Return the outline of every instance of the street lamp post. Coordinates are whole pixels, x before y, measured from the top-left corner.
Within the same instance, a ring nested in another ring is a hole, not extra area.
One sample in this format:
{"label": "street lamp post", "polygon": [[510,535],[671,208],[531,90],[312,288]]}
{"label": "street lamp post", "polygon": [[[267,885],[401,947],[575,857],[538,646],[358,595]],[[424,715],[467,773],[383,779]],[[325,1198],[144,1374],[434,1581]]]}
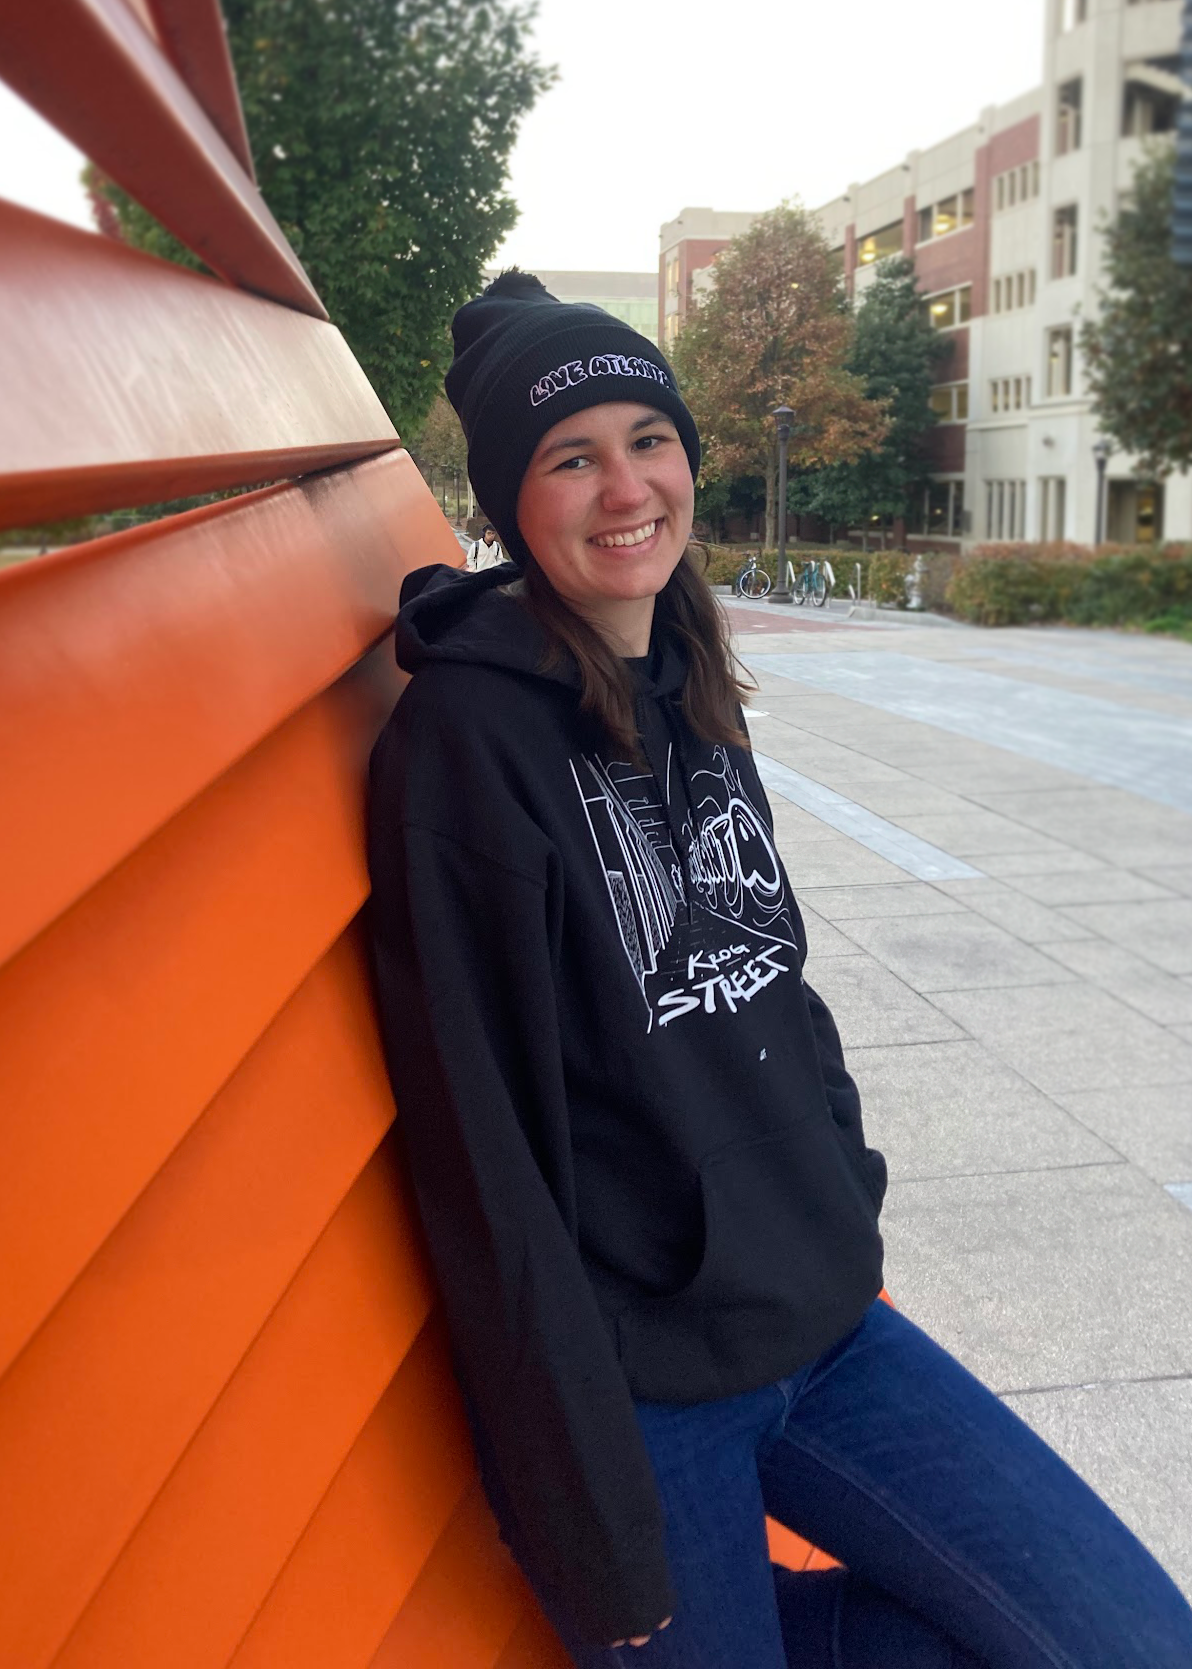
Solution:
{"label": "street lamp post", "polygon": [[1103,541],[1105,504],[1105,477],[1107,462],[1111,452],[1111,447],[1104,439],[1100,439],[1092,447],[1097,476],[1095,527],[1094,546],[1100,546]]}
{"label": "street lamp post", "polygon": [[788,449],[793,411],[789,406],[781,405],[772,412],[775,421],[779,448],[778,498],[777,509],[778,520],[777,585],[769,600],[773,603],[792,605],[793,599],[787,581],[786,560],[787,510],[787,481]]}

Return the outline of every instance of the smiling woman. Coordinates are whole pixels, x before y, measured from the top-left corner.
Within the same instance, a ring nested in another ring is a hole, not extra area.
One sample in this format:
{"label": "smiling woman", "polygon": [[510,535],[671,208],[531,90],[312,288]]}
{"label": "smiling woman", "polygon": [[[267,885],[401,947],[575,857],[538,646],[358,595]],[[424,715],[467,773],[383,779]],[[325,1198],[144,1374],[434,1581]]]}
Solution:
{"label": "smiling woman", "polygon": [[[688,544],[700,441],[667,362],[652,345],[596,307],[560,304],[533,278],[513,272],[457,313],[447,392],[464,425],[473,485],[513,561],[475,574],[430,567],[408,576],[397,624],[397,658],[413,678],[373,751],[370,838],[377,990],[400,1121],[488,1495],[504,1534],[578,1669],[621,1669],[639,1646],[643,1669],[788,1669],[794,1662],[948,1669],[1161,1669],[1192,1661],[1192,1620],[1171,1583],[1094,1496],[993,1394],[879,1298],[885,1161],[865,1143],[860,1103],[831,1014],[804,977],[807,941],[745,729],[726,626]],[[839,1568],[797,1574],[770,1566],[766,1514],[842,1561]],[[1063,1525],[1079,1555],[1065,1560],[1050,1526]]]}

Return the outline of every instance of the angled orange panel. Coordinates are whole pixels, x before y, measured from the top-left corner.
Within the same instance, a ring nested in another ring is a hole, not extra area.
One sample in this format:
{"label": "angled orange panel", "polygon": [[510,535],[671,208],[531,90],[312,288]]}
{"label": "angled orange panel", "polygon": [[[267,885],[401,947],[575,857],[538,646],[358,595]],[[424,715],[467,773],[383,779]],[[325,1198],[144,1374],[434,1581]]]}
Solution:
{"label": "angled orange panel", "polygon": [[440,1325],[431,1319],[323,1499],[230,1665],[245,1669],[366,1669],[399,1606],[407,1596],[469,1482],[474,1464],[462,1406]]}
{"label": "angled orange panel", "polygon": [[123,0],[38,0],[0,8],[0,70],[6,82],[226,281],[321,319],[328,315],[254,183],[181,76]]}
{"label": "angled orange panel", "polygon": [[174,66],[248,176],[255,180],[255,172],[224,24],[218,0],[148,0],[158,40]]}
{"label": "angled orange panel", "polygon": [[[432,1295],[405,1182],[386,1143],[370,1163],[329,1224],[123,1550],[53,1664],[55,1669],[212,1669],[225,1664],[426,1319]],[[482,1595],[501,1593],[501,1566],[477,1576]]]}
{"label": "angled orange panel", "polygon": [[425,561],[463,562],[457,542],[406,453],[250,496],[0,572],[0,711],[21,714],[21,723],[0,726],[0,780],[5,786],[5,816],[0,821],[0,962],[7,958],[219,774],[356,661],[393,623],[403,573]]}
{"label": "angled orange panel", "polygon": [[564,1650],[553,1630],[536,1607],[527,1612],[494,1669],[574,1669],[572,1659]]}
{"label": "angled orange panel", "polygon": [[[0,201],[0,388],[0,526],[12,526],[296,475],[397,447],[399,437],[337,328],[117,243]],[[19,10],[27,18],[41,15],[32,5]]]}
{"label": "angled orange panel", "polygon": [[767,1518],[767,1533],[771,1560],[797,1572],[809,1568],[809,1561],[816,1551],[811,1544],[774,1520]]}
{"label": "angled orange panel", "polygon": [[0,1525],[0,1662],[36,1669],[48,1662],[230,1378],[239,1361],[379,1143],[391,1120],[392,1104],[372,1026],[360,942],[353,933],[320,963],[0,1381],[0,1473],[6,1484]]}
{"label": "angled orange panel", "polygon": [[467,1491],[368,1667],[374,1669],[492,1669],[525,1612],[534,1604],[529,1588],[499,1540],[496,1526],[478,1481]]}
{"label": "angled orange panel", "polygon": [[[363,771],[368,747],[393,697],[385,648],[306,709],[130,858],[0,972],[0,1060],[5,1115],[0,1130],[0,1367],[21,1347],[368,895],[363,843]],[[361,951],[353,989],[360,1048],[379,1061]]]}

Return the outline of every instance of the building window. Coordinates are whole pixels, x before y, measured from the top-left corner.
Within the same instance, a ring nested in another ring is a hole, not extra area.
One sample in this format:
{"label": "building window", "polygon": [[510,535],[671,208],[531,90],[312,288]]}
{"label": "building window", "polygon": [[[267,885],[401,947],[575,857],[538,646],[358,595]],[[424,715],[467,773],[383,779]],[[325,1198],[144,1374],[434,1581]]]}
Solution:
{"label": "building window", "polygon": [[1073,350],[1073,331],[1070,325],[1050,329],[1047,333],[1047,393],[1049,397],[1063,396],[1072,394]]}
{"label": "building window", "polygon": [[938,330],[950,329],[970,321],[971,313],[971,285],[967,285],[948,291],[926,298],[923,304],[930,322]]}
{"label": "building window", "polygon": [[1180,61],[1179,57],[1171,56],[1128,62],[1124,69],[1122,136],[1144,138],[1151,135],[1172,132],[1176,126],[1181,98]]}
{"label": "building window", "polygon": [[664,339],[667,344],[673,344],[679,332],[680,316],[676,311],[665,316],[664,329]]}
{"label": "building window", "polygon": [[993,178],[993,196],[995,212],[1000,212],[1038,197],[1041,183],[1041,173],[1039,161],[1033,161],[1003,172]]}
{"label": "building window", "polygon": [[986,510],[985,537],[996,539],[1020,540],[1025,538],[1026,482],[1021,480],[986,481]]}
{"label": "building window", "polygon": [[937,385],[931,392],[929,403],[938,420],[943,423],[968,421],[968,386],[966,382],[944,385]]}
{"label": "building window", "polygon": [[1041,477],[1040,482],[1040,539],[1045,542],[1059,542],[1065,537],[1066,481],[1064,477]]}
{"label": "building window", "polygon": [[964,531],[964,483],[962,479],[931,481],[925,494],[922,530],[925,534],[958,539]]}
{"label": "building window", "polygon": [[1052,259],[1051,275],[1054,280],[1075,275],[1077,263],[1077,205],[1068,205],[1053,212]]}
{"label": "building window", "polygon": [[1061,32],[1068,32],[1087,19],[1088,12],[1087,5],[1087,0],[1059,0],[1059,8],[1060,28]]}
{"label": "building window", "polygon": [[1056,155],[1066,155],[1079,149],[1081,145],[1081,116],[1082,82],[1079,77],[1060,85],[1057,95],[1056,140]]}
{"label": "building window", "polygon": [[858,245],[858,265],[869,265],[887,257],[900,254],[902,250],[903,227],[900,220],[865,236]]}
{"label": "building window", "polygon": [[1034,304],[1036,292],[1035,270],[1033,268],[995,278],[993,282],[992,310],[995,314]]}
{"label": "building window", "polygon": [[968,188],[957,194],[949,195],[935,204],[919,208],[918,214],[918,241],[922,243],[972,225],[974,217],[974,188]]}
{"label": "building window", "polygon": [[679,288],[679,259],[675,257],[667,260],[665,270],[665,291],[668,297],[677,297]]}

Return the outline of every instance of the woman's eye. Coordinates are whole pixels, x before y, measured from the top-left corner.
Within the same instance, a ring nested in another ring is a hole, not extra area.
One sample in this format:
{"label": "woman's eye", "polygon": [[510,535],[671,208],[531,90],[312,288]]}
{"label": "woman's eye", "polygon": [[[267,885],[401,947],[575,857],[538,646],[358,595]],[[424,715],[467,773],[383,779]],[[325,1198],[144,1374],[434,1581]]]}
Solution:
{"label": "woman's eye", "polygon": [[556,467],[560,470],[574,472],[587,465],[591,461],[582,455],[579,455],[565,460]]}

